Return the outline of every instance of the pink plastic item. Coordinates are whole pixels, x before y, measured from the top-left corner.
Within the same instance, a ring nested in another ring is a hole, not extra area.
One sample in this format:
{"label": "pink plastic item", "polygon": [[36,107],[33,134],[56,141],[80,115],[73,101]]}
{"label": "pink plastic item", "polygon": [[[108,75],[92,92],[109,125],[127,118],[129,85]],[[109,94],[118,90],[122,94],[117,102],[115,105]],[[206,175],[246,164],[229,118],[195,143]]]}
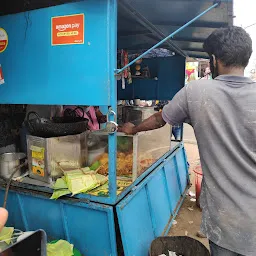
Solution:
{"label": "pink plastic item", "polygon": [[80,109],[75,106],[67,106],[63,109],[72,109],[72,110],[76,109],[76,113],[81,117],[87,118],[89,120],[88,124],[88,128],[92,131],[97,130],[99,130],[99,122],[98,122],[95,110],[96,109],[92,106],[88,108],[87,112],[85,112],[83,113]]}
{"label": "pink plastic item", "polygon": [[201,165],[199,165],[194,169],[195,177],[195,182],[196,198],[196,203],[199,208],[200,206],[199,198],[200,196],[201,190],[201,186],[203,175]]}

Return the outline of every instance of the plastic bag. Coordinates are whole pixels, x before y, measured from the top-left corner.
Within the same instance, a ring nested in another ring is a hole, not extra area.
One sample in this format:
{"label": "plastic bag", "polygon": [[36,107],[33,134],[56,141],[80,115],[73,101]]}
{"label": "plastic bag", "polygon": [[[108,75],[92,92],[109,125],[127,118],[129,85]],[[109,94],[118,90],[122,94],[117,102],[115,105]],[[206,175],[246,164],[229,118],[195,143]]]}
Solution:
{"label": "plastic bag", "polygon": [[64,240],[60,240],[53,244],[47,244],[47,256],[73,256],[73,252],[74,246],[68,242]]}
{"label": "plastic bag", "polygon": [[65,195],[71,194],[71,191],[67,189],[57,189],[59,190],[55,190],[50,199],[55,199],[55,200]]}

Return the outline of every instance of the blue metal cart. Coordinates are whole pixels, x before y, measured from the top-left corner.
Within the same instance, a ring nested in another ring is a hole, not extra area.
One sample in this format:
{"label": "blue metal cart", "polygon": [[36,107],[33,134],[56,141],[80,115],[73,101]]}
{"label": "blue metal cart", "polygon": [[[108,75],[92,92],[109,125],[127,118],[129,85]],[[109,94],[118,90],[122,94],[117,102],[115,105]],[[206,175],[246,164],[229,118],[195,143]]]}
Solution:
{"label": "blue metal cart", "polygon": [[[0,87],[0,104],[38,104],[85,105],[104,106],[108,108],[109,120],[114,122],[118,98],[132,99],[136,98],[170,100],[184,84],[185,57],[207,57],[202,48],[203,40],[216,28],[232,24],[233,14],[232,10],[233,6],[232,1],[182,0],[141,0],[137,1],[119,0],[86,0],[76,1],[54,6],[55,1],[32,1],[25,13],[23,7],[0,11],[0,36],[4,35],[4,47],[0,47],[0,61],[4,82]],[[183,201],[189,182],[187,161],[183,143],[181,142],[154,164],[129,187],[118,196],[116,192],[116,132],[108,134],[109,148],[109,197],[101,197],[82,195],[70,198],[66,197],[56,201],[49,200],[52,190],[30,185],[16,185],[11,188],[7,207],[10,213],[8,224],[22,230],[44,229],[51,239],[65,239],[72,243],[86,256],[109,255],[146,256],[153,240],[160,235],[167,234]],[[174,57],[154,59],[153,64],[158,68],[158,80],[136,80],[124,90],[116,80],[116,76],[136,61],[121,69],[117,69],[117,49],[127,49],[131,52],[148,49],[139,59],[161,45],[175,53]],[[82,16],[82,38],[74,34],[73,41],[58,38],[57,34],[64,36],[71,16],[79,20]],[[57,21],[63,22],[61,28],[53,22]],[[0,196],[3,201],[4,188],[0,192]],[[6,16],[4,11],[11,14]]]}

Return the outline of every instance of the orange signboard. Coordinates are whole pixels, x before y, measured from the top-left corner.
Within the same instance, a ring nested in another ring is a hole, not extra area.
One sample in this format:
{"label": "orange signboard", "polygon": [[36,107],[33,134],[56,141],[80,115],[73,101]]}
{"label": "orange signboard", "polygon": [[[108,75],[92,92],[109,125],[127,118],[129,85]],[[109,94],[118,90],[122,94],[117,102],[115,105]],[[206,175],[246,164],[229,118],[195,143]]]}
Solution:
{"label": "orange signboard", "polygon": [[52,17],[52,45],[58,45],[79,44],[84,44],[84,14],[76,14],[74,15],[62,16],[56,17]]}
{"label": "orange signboard", "polygon": [[8,36],[6,31],[2,28],[0,28],[0,53],[4,52],[6,49],[8,45]]}

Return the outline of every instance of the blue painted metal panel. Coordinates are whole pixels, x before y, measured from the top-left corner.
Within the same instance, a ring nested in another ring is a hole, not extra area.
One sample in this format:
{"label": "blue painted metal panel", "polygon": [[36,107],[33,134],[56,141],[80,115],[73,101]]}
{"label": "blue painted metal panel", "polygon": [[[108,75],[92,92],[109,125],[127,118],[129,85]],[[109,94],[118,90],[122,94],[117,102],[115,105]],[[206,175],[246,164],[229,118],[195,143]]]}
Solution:
{"label": "blue painted metal panel", "polygon": [[[60,207],[56,207],[56,203],[53,201],[47,200],[40,200],[36,197],[33,197],[25,195],[18,195],[20,199],[22,210],[21,209],[23,221],[27,223],[26,227],[26,231],[29,230],[37,230],[42,228],[42,223],[44,228],[48,233],[50,238],[56,239],[60,239],[64,233],[64,229],[61,221],[60,221],[62,214]],[[46,221],[48,216],[51,220]],[[66,235],[64,238],[67,239]],[[12,207],[14,205],[9,205]]]}
{"label": "blue painted metal panel", "polygon": [[168,100],[172,99],[179,90],[184,86],[185,82],[185,63],[186,61],[184,57],[180,57],[176,56],[177,57],[165,58],[161,58],[160,62],[161,62],[158,75],[159,77],[159,86],[158,95],[159,99]]}
{"label": "blue painted metal panel", "polygon": [[150,243],[155,237],[151,218],[150,211],[150,207],[148,203],[147,194],[145,186],[135,193],[132,193],[133,196],[123,200],[126,202],[121,201],[121,202],[117,208],[120,229],[125,253],[125,256],[139,255],[141,256],[148,255],[144,253],[147,252],[150,247]]}
{"label": "blue painted metal panel", "polygon": [[164,171],[164,167],[162,167],[155,175],[155,177],[149,181],[146,187],[147,192],[148,194],[148,201],[150,206],[152,223],[155,237],[157,237],[161,235],[165,227],[169,220],[172,213],[171,206],[171,200],[169,200],[169,195],[167,191],[169,189],[167,184],[165,175]]}
{"label": "blue painted metal panel", "polygon": [[179,181],[179,177],[177,174],[178,172],[177,167],[175,163],[175,159],[174,157],[170,159],[169,158],[167,163],[164,167],[166,178],[167,185],[169,198],[171,206],[171,210],[173,214],[182,193],[181,192]]}
{"label": "blue painted metal panel", "polygon": [[133,80],[132,84],[126,84],[126,88],[122,90],[122,86],[121,81],[118,81],[117,85],[118,91],[118,100],[131,100],[139,98],[139,99],[150,100],[158,99],[158,88],[159,84],[157,80],[151,79],[144,80],[140,79],[133,79]]}
{"label": "blue painted metal panel", "polygon": [[[8,198],[7,204],[7,208],[9,211],[9,215],[7,223],[7,226],[14,226],[12,225],[14,221],[17,223],[16,228],[22,230],[26,230],[27,224],[25,219],[23,219],[21,212],[17,209],[21,209],[22,207],[18,198],[14,193],[9,193]],[[4,195],[1,190],[0,192],[0,196],[1,206],[4,199]]]}
{"label": "blue painted metal panel", "polygon": [[[9,193],[7,208],[10,214],[9,216],[7,226],[13,226],[19,229],[28,231],[40,229],[44,229],[47,233],[49,239],[66,239],[77,247],[83,255],[90,256],[100,255],[113,256],[117,256],[115,227],[114,220],[113,207],[92,203],[84,203],[78,200],[72,199],[66,199],[54,201],[49,199],[45,194],[35,192],[11,190]],[[0,189],[0,201],[3,201],[4,190]]]}
{"label": "blue painted metal panel", "polygon": [[[64,205],[63,214],[70,217],[76,215],[72,219],[68,218],[66,224],[69,235],[69,240],[73,243],[79,248],[83,248],[84,255],[107,255],[114,254],[116,250],[115,240],[114,217],[112,209],[109,211],[100,211],[96,209],[88,209],[85,211],[83,207],[79,207],[76,205]],[[110,220],[113,223],[110,226]],[[100,239],[100,234],[102,236]]]}
{"label": "blue painted metal panel", "polygon": [[[13,188],[10,192],[7,207],[10,213],[8,225],[13,226],[22,230],[34,230],[40,228],[45,229],[50,239],[66,239],[75,245],[83,254],[88,256],[99,255],[117,255],[116,248],[116,238],[114,216],[114,208],[110,206],[95,203],[85,202],[81,199],[76,199],[66,198],[55,201],[49,200],[48,195],[44,193],[35,192],[20,188]],[[151,242],[156,237],[162,234],[165,227],[170,223],[166,231],[167,233],[172,222],[171,214],[176,215],[181,204],[180,198],[179,184],[182,183],[175,174],[187,172],[186,165],[186,156],[182,142],[172,154],[157,167],[134,187],[128,195],[122,199],[116,207],[122,239],[126,256],[135,255],[146,256]],[[185,165],[175,165],[176,157],[179,157],[179,161],[183,161]],[[4,191],[0,189],[0,201],[3,200]],[[180,177],[188,177],[184,175]]]}
{"label": "blue painted metal panel", "polygon": [[[126,197],[117,205],[117,212],[118,218],[125,254],[127,256],[135,256],[133,255],[147,256],[150,245],[154,238],[160,235],[168,232],[171,226],[173,218],[177,213],[184,197],[180,191],[180,184],[187,183],[187,175],[177,175],[177,173],[187,173],[187,167],[183,144],[180,144],[180,148],[178,149],[161,164],[147,177]],[[175,165],[176,157],[179,157],[179,161],[183,162],[183,165]],[[184,181],[179,179],[186,179]],[[183,192],[186,193],[185,189]]]}
{"label": "blue painted metal panel", "polygon": [[174,57],[143,59],[142,65],[148,66],[153,78],[155,75],[159,80],[149,79],[144,80],[140,79],[133,79],[133,83],[129,85],[127,84],[125,89],[123,89],[120,80],[118,83],[118,100],[129,100],[138,98],[148,100],[168,100],[172,99],[177,92],[184,86],[185,80],[185,58],[181,56],[174,56]]}
{"label": "blue painted metal panel", "polygon": [[[115,69],[116,53],[116,40],[112,33],[116,34],[116,29],[115,0],[98,0],[96,5],[94,0],[88,0],[79,2],[71,3],[48,8],[40,9],[29,12],[29,20],[26,19],[26,15],[23,13],[5,16],[0,16],[0,27],[4,28],[7,32],[9,37],[9,43],[6,51],[0,54],[0,63],[2,67],[5,79],[5,84],[0,87],[0,103],[29,104],[41,104],[110,105],[110,80],[114,78],[113,71]],[[85,17],[85,43],[82,45],[73,45],[51,46],[51,18],[55,16],[78,14],[84,13]]]}
{"label": "blue painted metal panel", "polygon": [[185,190],[188,184],[189,178],[188,168],[187,163],[188,162],[184,161],[185,157],[183,153],[183,151],[181,154],[177,154],[176,157],[177,169],[179,173],[181,188],[181,190],[182,194]]}

